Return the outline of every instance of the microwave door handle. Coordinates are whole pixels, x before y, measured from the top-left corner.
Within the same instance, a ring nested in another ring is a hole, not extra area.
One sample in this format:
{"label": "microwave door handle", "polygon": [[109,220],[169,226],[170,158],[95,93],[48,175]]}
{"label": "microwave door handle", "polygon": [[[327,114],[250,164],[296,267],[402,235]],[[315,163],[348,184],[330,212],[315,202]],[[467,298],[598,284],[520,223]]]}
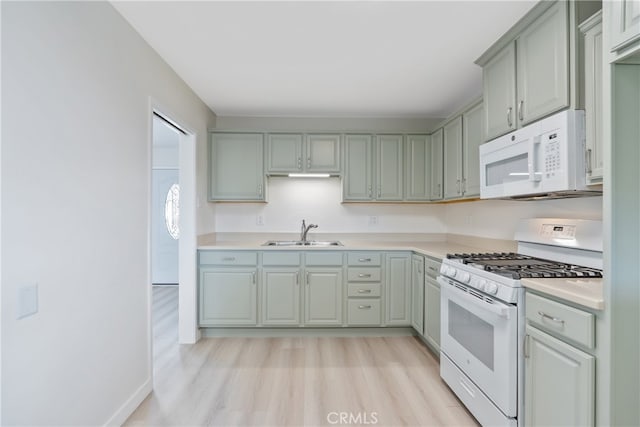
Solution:
{"label": "microwave door handle", "polygon": [[471,304],[478,308],[498,316],[509,319],[509,314],[508,307],[494,300],[494,303],[489,303],[458,289],[452,285],[442,276],[438,276],[437,281],[441,286],[441,290],[445,290],[445,294],[448,292],[455,295],[459,299]]}
{"label": "microwave door handle", "polygon": [[541,136],[536,136],[529,141],[528,159],[528,167],[529,181],[534,182],[541,180],[541,173],[537,173],[535,169],[536,167],[535,148],[541,144]]}

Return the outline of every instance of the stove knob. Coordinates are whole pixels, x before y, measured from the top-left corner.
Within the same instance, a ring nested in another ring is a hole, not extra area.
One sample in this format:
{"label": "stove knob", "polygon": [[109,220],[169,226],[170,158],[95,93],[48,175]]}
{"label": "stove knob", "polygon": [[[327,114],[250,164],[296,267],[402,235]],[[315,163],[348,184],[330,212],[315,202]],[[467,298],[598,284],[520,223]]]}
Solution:
{"label": "stove knob", "polygon": [[440,274],[445,275],[446,275],[449,267],[443,264],[442,264],[440,268]]}
{"label": "stove knob", "polygon": [[485,289],[487,285],[487,281],[485,280],[480,280],[478,283],[478,289],[482,290],[486,290]]}
{"label": "stove knob", "polygon": [[455,269],[456,268],[450,267],[447,272],[447,275],[450,277],[455,278],[457,273],[457,270]]}
{"label": "stove knob", "polygon": [[486,292],[494,295],[497,294],[498,289],[498,285],[497,284],[493,282],[489,282],[487,286],[486,287]]}
{"label": "stove knob", "polygon": [[470,274],[467,272],[461,272],[459,276],[461,282],[465,283],[469,283],[470,279]]}

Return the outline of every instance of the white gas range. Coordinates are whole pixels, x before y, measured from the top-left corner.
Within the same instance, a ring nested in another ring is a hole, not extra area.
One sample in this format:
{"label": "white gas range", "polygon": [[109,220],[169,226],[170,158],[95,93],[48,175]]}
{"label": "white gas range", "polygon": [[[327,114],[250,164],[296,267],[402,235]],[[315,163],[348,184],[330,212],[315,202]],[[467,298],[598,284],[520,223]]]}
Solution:
{"label": "white gas range", "polygon": [[443,262],[438,279],[441,286],[441,376],[482,425],[522,426],[524,377],[524,363],[523,350],[525,319],[524,314],[524,290],[521,279],[530,278],[602,277],[602,223],[598,221],[544,218],[524,220],[519,223],[515,237],[518,242],[518,253],[493,253],[449,254]]}

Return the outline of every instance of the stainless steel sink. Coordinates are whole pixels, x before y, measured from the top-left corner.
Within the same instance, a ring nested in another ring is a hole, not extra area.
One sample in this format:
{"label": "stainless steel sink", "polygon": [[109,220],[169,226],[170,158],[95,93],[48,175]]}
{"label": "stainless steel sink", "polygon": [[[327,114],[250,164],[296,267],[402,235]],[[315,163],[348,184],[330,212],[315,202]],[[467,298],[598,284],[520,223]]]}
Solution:
{"label": "stainless steel sink", "polygon": [[323,247],[338,246],[342,246],[342,243],[338,241],[305,241],[307,242],[299,241],[288,241],[272,240],[264,243],[262,246],[304,246]]}

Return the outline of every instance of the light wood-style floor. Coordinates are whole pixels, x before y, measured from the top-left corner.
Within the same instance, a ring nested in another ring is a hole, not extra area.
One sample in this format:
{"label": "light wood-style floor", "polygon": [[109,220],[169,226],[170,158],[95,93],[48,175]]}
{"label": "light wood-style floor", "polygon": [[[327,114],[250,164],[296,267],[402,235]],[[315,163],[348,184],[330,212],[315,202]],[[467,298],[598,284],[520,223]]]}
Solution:
{"label": "light wood-style floor", "polygon": [[413,337],[347,338],[304,337],[298,338],[206,338],[193,345],[177,345],[177,287],[156,287],[154,291],[154,391],[131,416],[125,425],[202,426],[319,426],[342,425],[417,426],[478,426],[475,421],[440,378],[438,362],[421,341]]}

